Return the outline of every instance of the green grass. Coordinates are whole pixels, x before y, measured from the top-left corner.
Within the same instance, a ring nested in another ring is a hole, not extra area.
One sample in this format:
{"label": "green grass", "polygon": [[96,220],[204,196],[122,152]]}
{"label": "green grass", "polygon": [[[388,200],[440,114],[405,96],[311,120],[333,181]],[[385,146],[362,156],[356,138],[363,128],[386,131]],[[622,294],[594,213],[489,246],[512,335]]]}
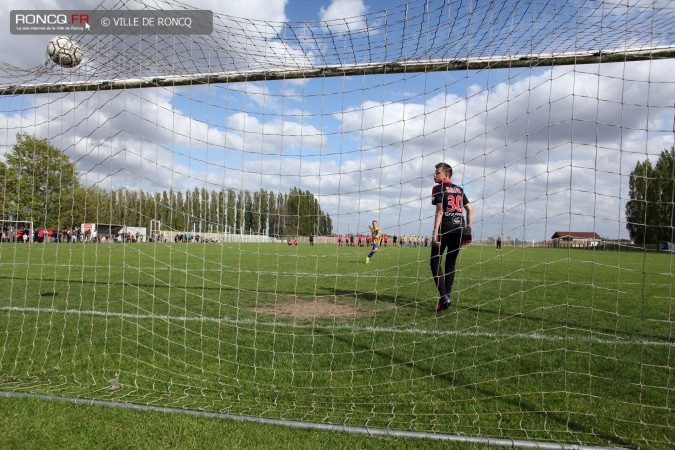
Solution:
{"label": "green grass", "polygon": [[382,437],[372,437],[332,431],[306,430],[273,425],[199,417],[169,413],[138,411],[100,406],[85,406],[68,403],[34,399],[0,398],[0,448],[13,449],[59,448],[78,449],[106,448],[153,449],[224,449],[279,448],[296,450],[328,448],[391,449],[455,449],[472,450],[486,447],[481,445],[425,439]]}
{"label": "green grass", "polygon": [[[675,438],[671,419],[673,398],[672,337],[673,259],[671,255],[559,249],[495,249],[471,246],[461,252],[451,309],[437,315],[432,311],[438,297],[429,272],[428,249],[385,248],[366,266],[363,261],[369,249],[339,248],[329,245],[290,247],[284,244],[83,244],[15,245],[0,245],[0,390],[322,423],[437,433],[603,445],[669,448]],[[273,315],[284,305],[306,306],[313,301],[354,308],[354,316],[327,315],[307,318]]]}

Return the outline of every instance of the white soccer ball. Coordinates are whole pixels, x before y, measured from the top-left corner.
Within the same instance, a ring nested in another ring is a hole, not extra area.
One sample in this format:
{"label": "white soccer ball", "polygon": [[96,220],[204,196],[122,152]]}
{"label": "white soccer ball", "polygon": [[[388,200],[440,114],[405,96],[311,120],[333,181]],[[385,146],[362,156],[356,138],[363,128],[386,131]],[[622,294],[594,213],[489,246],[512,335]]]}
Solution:
{"label": "white soccer ball", "polygon": [[55,63],[63,67],[72,68],[80,64],[83,58],[83,52],[77,43],[72,39],[65,37],[54,37],[49,42],[47,46],[47,52],[50,59]]}

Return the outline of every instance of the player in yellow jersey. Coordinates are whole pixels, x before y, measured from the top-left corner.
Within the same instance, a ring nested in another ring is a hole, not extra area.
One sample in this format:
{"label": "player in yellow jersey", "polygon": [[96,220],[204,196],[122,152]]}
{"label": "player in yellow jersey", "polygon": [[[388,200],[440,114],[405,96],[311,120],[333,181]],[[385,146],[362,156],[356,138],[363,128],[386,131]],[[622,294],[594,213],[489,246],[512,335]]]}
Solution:
{"label": "player in yellow jersey", "polygon": [[372,225],[368,227],[371,232],[372,240],[372,249],[366,259],[366,264],[369,264],[371,258],[379,249],[379,247],[382,237],[381,231],[378,224],[378,220],[373,220]]}

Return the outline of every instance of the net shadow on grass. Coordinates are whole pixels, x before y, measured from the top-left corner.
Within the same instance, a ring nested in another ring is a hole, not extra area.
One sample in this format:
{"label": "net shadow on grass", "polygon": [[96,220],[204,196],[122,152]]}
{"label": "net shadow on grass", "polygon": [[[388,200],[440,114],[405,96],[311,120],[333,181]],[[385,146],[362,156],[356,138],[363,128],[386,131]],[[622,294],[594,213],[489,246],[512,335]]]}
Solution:
{"label": "net shadow on grass", "polygon": [[549,428],[549,433],[556,434],[573,432],[588,435],[592,435],[602,441],[610,442],[614,445],[621,446],[632,445],[629,441],[617,436],[598,431],[598,425],[595,420],[590,420],[586,424],[571,419],[569,415],[562,412],[548,411],[542,410],[533,403],[526,400],[521,395],[505,396],[494,390],[485,388],[482,384],[461,375],[457,370],[435,374],[433,368],[424,361],[433,361],[434,359],[412,361],[395,356],[394,352],[385,352],[360,343],[347,335],[343,336],[333,333],[329,330],[315,329],[316,334],[322,334],[328,339],[334,339],[352,347],[355,353],[369,352],[375,355],[390,366],[404,366],[409,368],[411,373],[417,373],[421,379],[431,376],[441,380],[449,386],[463,386],[471,391],[470,396],[475,399],[474,394],[479,393],[483,398],[498,399],[502,402],[509,404],[514,411],[518,411],[521,416],[534,413],[542,417],[543,422],[556,422],[560,427],[554,431]]}

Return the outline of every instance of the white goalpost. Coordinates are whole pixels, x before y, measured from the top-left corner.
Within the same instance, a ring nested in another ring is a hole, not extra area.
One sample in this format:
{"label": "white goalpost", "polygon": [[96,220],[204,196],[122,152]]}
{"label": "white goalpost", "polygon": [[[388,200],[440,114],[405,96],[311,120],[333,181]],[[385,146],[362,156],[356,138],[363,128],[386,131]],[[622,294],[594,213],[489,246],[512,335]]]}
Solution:
{"label": "white goalpost", "polygon": [[10,218],[6,219],[0,219],[0,242],[32,242],[34,229],[32,220],[17,220]]}
{"label": "white goalpost", "polygon": [[[314,23],[278,23],[231,17],[213,11],[213,33],[201,35],[121,35],[98,33],[70,36],[82,52],[64,68],[50,59],[30,70],[0,62],[0,218],[0,267],[0,395],[157,410],[374,435],[416,437],[488,445],[553,448],[608,447],[666,448],[672,445],[674,256],[662,244],[675,242],[675,3],[563,0],[553,2],[412,0],[361,16]],[[456,266],[440,266],[454,275],[448,309],[435,311],[440,294],[432,275],[435,168],[442,161],[452,166],[451,182],[461,187],[474,215],[472,242],[459,250]],[[187,8],[174,0],[104,2],[98,11],[166,11]],[[114,224],[125,232],[122,238],[79,239],[86,225]],[[21,226],[54,234],[57,245],[9,239]],[[373,220],[384,235],[377,252],[373,251]]]}

